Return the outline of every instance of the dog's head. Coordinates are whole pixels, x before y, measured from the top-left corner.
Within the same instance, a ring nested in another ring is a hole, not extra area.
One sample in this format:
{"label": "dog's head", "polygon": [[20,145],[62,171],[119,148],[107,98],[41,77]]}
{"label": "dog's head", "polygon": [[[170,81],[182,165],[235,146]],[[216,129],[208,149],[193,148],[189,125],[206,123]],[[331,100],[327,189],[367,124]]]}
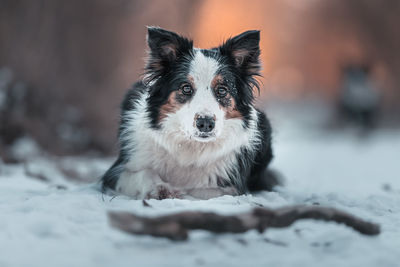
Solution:
{"label": "dog's head", "polygon": [[259,57],[260,53],[259,45],[260,31],[248,31],[230,39],[220,46],[212,49],[194,49],[192,41],[169,31],[154,27],[149,27],[147,40],[150,49],[144,81],[149,89],[148,110],[152,127],[183,135],[190,139],[202,142],[206,142],[214,140],[223,134],[227,135],[226,131],[233,130],[229,123],[239,125],[244,128],[248,126],[253,99],[253,89],[259,87],[255,78],[259,75],[260,67]]}

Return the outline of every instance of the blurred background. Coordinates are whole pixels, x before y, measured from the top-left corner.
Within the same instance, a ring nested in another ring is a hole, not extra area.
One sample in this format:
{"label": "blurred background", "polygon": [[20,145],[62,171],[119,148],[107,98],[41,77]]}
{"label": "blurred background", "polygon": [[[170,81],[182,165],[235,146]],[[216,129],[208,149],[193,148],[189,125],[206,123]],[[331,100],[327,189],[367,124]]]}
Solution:
{"label": "blurred background", "polygon": [[[18,161],[15,146],[39,148],[56,155],[73,155],[87,153],[98,155],[112,155],[118,151],[116,135],[119,118],[119,105],[125,92],[143,73],[146,44],[146,25],[156,25],[193,38],[196,46],[206,48],[218,45],[228,38],[249,29],[260,29],[263,66],[262,91],[257,103],[260,108],[268,110],[277,121],[296,120],[304,125],[313,125],[328,134],[354,128],[362,136],[373,134],[377,128],[395,132],[400,121],[400,36],[398,28],[400,24],[400,1],[394,0],[379,1],[375,0],[296,1],[292,0],[194,0],[190,1],[180,0],[98,0],[94,1],[28,0],[0,0],[0,156],[5,161]],[[318,120],[318,124],[305,122]]]}

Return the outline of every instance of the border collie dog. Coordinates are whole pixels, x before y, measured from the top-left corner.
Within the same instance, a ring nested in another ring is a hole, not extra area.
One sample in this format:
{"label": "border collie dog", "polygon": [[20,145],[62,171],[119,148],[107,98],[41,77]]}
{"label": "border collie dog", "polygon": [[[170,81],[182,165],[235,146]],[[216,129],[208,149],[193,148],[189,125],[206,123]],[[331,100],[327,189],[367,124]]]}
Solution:
{"label": "border collie dog", "polygon": [[228,40],[219,47],[208,49],[193,48],[193,41],[174,33],[157,27],[149,27],[147,38],[149,53],[144,77],[129,90],[122,104],[121,119],[119,131],[120,150],[119,157],[102,178],[103,192],[108,190],[137,199],[154,198],[158,199],[171,198],[185,198],[206,199],[227,194],[237,195],[256,190],[269,189],[274,182],[266,169],[272,158],[270,124],[264,113],[255,108],[253,92],[260,88],[256,79],[260,72],[259,49],[260,31],[248,31]]}

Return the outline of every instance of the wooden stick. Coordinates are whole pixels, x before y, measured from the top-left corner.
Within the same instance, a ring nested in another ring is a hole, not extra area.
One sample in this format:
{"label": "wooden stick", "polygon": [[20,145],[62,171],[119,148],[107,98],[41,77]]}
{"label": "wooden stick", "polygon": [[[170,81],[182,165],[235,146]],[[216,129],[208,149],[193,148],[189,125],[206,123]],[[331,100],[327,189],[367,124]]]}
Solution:
{"label": "wooden stick", "polygon": [[215,233],[242,233],[252,229],[255,229],[261,232],[268,228],[281,228],[289,226],[298,220],[303,219],[310,219],[327,221],[331,221],[344,224],[365,235],[378,235],[380,232],[380,226],[363,220],[345,212],[333,208],[314,206],[289,206],[276,209],[256,208],[248,212],[235,215],[221,215],[211,212],[201,212],[191,211],[183,212],[157,217],[145,217],[139,216],[126,212],[109,212],[109,219],[112,226],[125,232],[138,235],[150,235],[156,237],[165,237],[174,240],[187,240],[189,230],[194,230],[198,229],[205,230]]}

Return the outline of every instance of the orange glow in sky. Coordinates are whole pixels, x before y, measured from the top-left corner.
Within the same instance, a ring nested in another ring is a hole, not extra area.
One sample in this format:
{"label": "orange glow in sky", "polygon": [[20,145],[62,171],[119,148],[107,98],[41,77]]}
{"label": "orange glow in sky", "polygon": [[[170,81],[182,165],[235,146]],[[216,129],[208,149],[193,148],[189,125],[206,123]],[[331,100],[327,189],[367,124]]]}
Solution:
{"label": "orange glow in sky", "polygon": [[267,36],[269,35],[266,28],[264,26],[267,22],[266,18],[263,18],[263,12],[266,16],[264,10],[259,8],[263,1],[257,0],[250,3],[247,1],[228,0],[212,1],[204,1],[198,16],[195,20],[197,24],[195,28],[195,45],[199,47],[209,48],[219,45],[224,41],[229,38],[248,30],[261,30],[261,41],[262,57],[264,64],[264,68],[267,68],[266,63],[268,59],[268,55],[271,50],[268,46],[268,41]]}

